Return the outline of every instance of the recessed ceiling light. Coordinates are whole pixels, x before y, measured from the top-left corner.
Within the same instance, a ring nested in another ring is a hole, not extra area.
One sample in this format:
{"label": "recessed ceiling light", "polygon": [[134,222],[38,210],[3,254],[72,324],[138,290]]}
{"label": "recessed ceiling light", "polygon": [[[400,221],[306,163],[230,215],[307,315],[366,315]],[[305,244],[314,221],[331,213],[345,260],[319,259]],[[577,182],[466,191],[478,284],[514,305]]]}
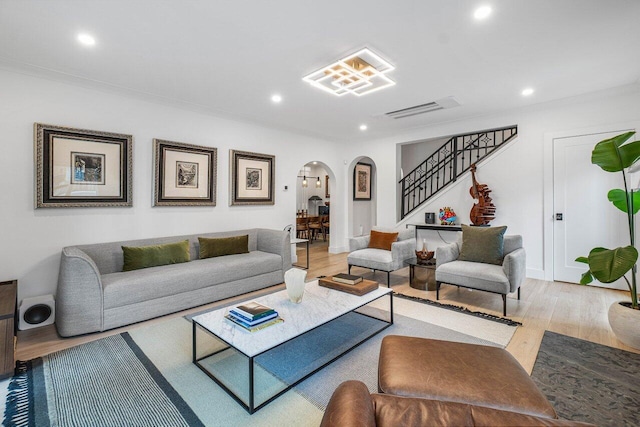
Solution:
{"label": "recessed ceiling light", "polygon": [[94,37],[86,33],[79,33],[77,37],[78,42],[86,46],[93,46],[97,43]]}
{"label": "recessed ceiling light", "polygon": [[276,103],[280,103],[282,100],[282,96],[278,94],[273,94],[271,98],[272,102]]}
{"label": "recessed ceiling light", "polygon": [[313,165],[317,165],[318,162],[317,161],[313,161],[312,163]]}
{"label": "recessed ceiling light", "polygon": [[366,129],[368,128],[366,124],[362,124],[363,125],[360,125],[359,129],[362,131],[368,130]]}
{"label": "recessed ceiling light", "polygon": [[474,18],[477,20],[481,20],[485,19],[491,14],[492,10],[490,6],[485,5],[480,7],[475,10],[474,14]]}
{"label": "recessed ceiling light", "polygon": [[534,93],[534,89],[532,88],[526,88],[520,93],[524,96],[529,96],[533,94]]}

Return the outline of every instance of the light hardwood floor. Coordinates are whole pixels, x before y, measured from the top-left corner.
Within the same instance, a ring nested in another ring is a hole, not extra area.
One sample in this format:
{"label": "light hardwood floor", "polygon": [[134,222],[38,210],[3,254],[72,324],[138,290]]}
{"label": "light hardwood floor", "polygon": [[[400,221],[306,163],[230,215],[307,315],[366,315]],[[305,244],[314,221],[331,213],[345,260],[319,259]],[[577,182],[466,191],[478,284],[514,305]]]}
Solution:
{"label": "light hardwood floor", "polygon": [[[527,371],[531,372],[545,330],[551,331],[626,350],[635,351],[621,343],[614,336],[608,324],[607,313],[609,306],[615,301],[628,299],[628,294],[621,291],[556,282],[527,279],[521,289],[521,301],[517,300],[515,294],[508,297],[507,316],[524,324],[517,329],[507,349],[524,367]],[[210,304],[149,321],[105,332],[70,338],[59,338],[53,325],[19,332],[16,358],[26,360],[106,336],[159,322],[169,317],[181,316],[191,312],[201,311],[205,308],[226,305],[234,301],[254,297],[282,289],[285,285],[277,285],[265,290],[223,301]],[[453,304],[500,316],[502,312],[502,300],[498,295],[443,285],[439,302]],[[347,270],[346,253],[336,254],[327,253],[327,242],[318,241],[310,245],[310,268],[308,272],[308,279],[324,275],[328,276]],[[408,283],[408,267],[391,274],[391,285],[394,290],[407,294],[435,300],[435,291],[422,291],[411,288]],[[374,276],[369,270],[354,267],[351,272],[386,283],[386,273],[378,273]],[[298,248],[298,258],[304,262],[304,244]]]}

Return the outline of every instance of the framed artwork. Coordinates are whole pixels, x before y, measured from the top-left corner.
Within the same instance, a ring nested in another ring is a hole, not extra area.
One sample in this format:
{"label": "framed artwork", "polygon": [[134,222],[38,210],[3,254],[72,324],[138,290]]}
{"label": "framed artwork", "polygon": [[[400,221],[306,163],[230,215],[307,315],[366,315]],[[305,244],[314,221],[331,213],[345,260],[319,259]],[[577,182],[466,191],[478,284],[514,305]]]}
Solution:
{"label": "framed artwork", "polygon": [[129,135],[34,123],[34,134],[36,179],[35,200],[36,208],[67,207],[125,207],[132,206],[132,153],[133,137]]}
{"label": "framed artwork", "polygon": [[234,150],[230,150],[230,205],[273,205],[275,202],[274,190],[275,186],[275,156]]}
{"label": "framed artwork", "polygon": [[170,141],[154,139],[154,161],[155,165],[154,184],[154,206],[215,206],[217,193],[216,189],[217,177],[217,149],[215,148]]}
{"label": "framed artwork", "polygon": [[357,163],[354,169],[353,190],[353,200],[371,200],[371,174],[372,166],[369,164],[361,163]]}
{"label": "framed artwork", "polygon": [[329,176],[327,175],[325,175],[325,198],[330,198],[329,183]]}

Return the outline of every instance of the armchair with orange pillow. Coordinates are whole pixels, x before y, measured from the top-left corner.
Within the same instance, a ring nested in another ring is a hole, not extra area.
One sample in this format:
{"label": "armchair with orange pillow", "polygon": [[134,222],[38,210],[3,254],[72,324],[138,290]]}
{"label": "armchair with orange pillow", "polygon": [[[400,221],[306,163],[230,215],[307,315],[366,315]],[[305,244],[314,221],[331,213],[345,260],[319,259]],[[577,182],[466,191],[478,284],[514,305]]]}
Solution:
{"label": "armchair with orange pillow", "polygon": [[349,275],[353,266],[366,268],[375,271],[382,271],[387,273],[387,287],[390,283],[390,273],[406,266],[405,261],[415,256],[416,241],[413,230],[406,230],[396,231],[377,229],[374,228],[369,236],[360,236],[349,239],[349,248],[350,252],[347,258]]}

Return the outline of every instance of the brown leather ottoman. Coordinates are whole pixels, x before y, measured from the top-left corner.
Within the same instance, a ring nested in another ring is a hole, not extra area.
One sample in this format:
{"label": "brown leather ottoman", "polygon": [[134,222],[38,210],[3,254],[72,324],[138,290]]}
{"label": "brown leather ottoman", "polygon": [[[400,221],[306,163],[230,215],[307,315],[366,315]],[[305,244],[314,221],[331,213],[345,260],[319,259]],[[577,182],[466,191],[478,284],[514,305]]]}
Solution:
{"label": "brown leather ottoman", "polygon": [[516,359],[505,350],[501,348],[412,337],[389,335],[383,339],[380,353],[378,375],[378,387],[380,392],[399,396],[414,397],[463,403],[551,418],[557,418],[555,411],[551,405]]}

